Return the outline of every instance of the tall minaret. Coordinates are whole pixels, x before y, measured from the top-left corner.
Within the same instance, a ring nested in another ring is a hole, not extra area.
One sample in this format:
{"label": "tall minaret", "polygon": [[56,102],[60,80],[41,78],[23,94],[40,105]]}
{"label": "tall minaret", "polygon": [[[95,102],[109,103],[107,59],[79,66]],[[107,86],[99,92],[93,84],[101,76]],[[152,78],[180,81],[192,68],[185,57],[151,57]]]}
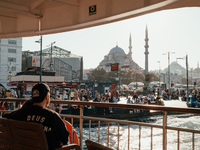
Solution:
{"label": "tall minaret", "polygon": [[145,47],[144,45],[145,49],[145,53],[144,51],[145,57],[145,75],[148,75],[148,53],[149,55],[148,48],[149,48],[148,41],[149,41],[148,36],[148,31],[147,26],[146,24],[145,38]]}
{"label": "tall minaret", "polygon": [[132,58],[132,46],[131,35],[130,33],[129,42],[129,53],[131,60]]}

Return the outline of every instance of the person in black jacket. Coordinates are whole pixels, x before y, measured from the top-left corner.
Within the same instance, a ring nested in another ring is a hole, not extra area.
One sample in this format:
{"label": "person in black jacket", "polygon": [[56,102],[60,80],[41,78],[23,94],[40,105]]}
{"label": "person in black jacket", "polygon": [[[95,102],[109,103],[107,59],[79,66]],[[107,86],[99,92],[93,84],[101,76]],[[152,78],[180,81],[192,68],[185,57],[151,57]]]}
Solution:
{"label": "person in black jacket", "polygon": [[23,121],[27,121],[32,122],[41,123],[45,132],[49,149],[50,150],[52,150],[58,148],[63,146],[61,145],[65,145],[68,143],[68,139],[69,133],[67,130],[65,125],[58,113],[54,111],[47,108],[50,102],[50,90],[48,85],[46,84],[38,84],[33,87],[32,92],[32,99],[26,102],[26,104],[20,109],[9,114],[2,116],[11,119]]}

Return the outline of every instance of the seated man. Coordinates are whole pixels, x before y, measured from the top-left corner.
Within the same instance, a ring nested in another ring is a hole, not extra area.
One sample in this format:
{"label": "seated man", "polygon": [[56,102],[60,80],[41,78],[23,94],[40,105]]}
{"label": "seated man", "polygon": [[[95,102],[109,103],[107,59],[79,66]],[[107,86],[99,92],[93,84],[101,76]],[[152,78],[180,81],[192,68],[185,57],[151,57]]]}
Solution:
{"label": "seated man", "polygon": [[50,102],[50,90],[48,85],[46,84],[38,84],[33,87],[32,92],[32,100],[28,101],[22,108],[9,114],[2,116],[11,119],[23,121],[28,121],[32,122],[41,123],[43,126],[46,136],[48,144],[49,149],[51,150],[57,148],[62,147],[62,143],[63,145],[67,144],[68,140],[69,133],[66,128],[64,123],[58,113],[47,108]]}

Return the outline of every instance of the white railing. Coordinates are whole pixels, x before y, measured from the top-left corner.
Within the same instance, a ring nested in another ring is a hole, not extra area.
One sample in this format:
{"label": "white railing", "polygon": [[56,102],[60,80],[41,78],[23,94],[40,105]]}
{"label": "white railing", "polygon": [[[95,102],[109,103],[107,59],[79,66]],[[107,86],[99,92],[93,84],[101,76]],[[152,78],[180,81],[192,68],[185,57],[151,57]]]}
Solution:
{"label": "white railing", "polygon": [[[80,107],[80,115],[63,114],[59,114],[65,119],[66,118],[71,118],[71,123],[73,126],[73,119],[78,117],[79,121],[79,133],[80,145],[82,148],[83,144],[83,119],[88,120],[89,120],[89,140],[91,137],[91,120],[95,120],[98,121],[98,142],[100,142],[100,125],[101,121],[106,122],[108,122],[107,141],[107,146],[111,146],[109,144],[109,127],[111,122],[117,123],[118,125],[118,144],[118,150],[119,148],[119,130],[120,124],[127,124],[128,126],[128,150],[129,150],[130,140],[130,125],[138,125],[139,127],[139,138],[138,149],[140,150],[141,148],[141,126],[151,127],[151,132],[150,149],[152,150],[153,148],[153,128],[158,128],[162,129],[162,134],[163,139],[162,140],[162,144],[163,150],[167,150],[167,130],[173,130],[177,131],[177,149],[179,150],[180,148],[180,132],[188,132],[192,133],[192,149],[194,150],[195,146],[195,139],[194,141],[195,134],[200,134],[200,130],[196,130],[181,128],[168,126],[167,123],[167,112],[187,113],[196,114],[200,114],[200,109],[188,108],[169,107],[153,105],[123,104],[106,103],[88,102],[87,102],[65,101],[67,100],[63,101],[51,101],[51,103],[67,104],[72,105],[72,104],[79,105]],[[148,123],[134,121],[130,121],[115,119],[102,118],[96,117],[84,116],[83,113],[83,107],[86,105],[102,107],[113,107],[127,109],[135,109],[152,110],[161,111],[163,115],[163,124],[159,125]],[[25,99],[11,99],[3,98],[5,99],[0,98],[0,101],[25,102]],[[0,110],[6,112],[11,110]],[[20,104],[19,103],[18,108],[20,108]]]}

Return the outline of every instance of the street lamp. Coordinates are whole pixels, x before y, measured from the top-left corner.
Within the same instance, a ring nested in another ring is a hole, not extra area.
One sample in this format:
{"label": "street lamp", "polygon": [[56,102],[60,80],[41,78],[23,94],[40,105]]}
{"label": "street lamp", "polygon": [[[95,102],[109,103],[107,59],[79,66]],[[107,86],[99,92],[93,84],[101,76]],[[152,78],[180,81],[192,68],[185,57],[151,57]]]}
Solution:
{"label": "street lamp", "polygon": [[36,43],[40,43],[40,84],[42,81],[42,35],[39,41],[35,41]]}
{"label": "street lamp", "polygon": [[10,60],[9,73],[7,77],[8,80],[11,81],[12,72],[12,68],[11,63],[13,60],[14,59],[10,59]]}
{"label": "street lamp", "polygon": [[51,44],[47,46],[51,46],[51,54],[50,67],[50,71],[53,71],[53,67],[52,58],[52,48],[53,44],[57,43],[54,41],[55,42],[51,42]]}
{"label": "street lamp", "polygon": [[168,83],[169,85],[168,86],[170,94],[169,99],[171,99],[171,87],[170,74],[171,74],[170,71],[170,53],[173,54],[176,52],[167,52],[169,53],[164,53],[163,55],[167,55],[168,54]]}
{"label": "street lamp", "polygon": [[[135,79],[136,83],[136,90],[137,88],[137,72],[135,75],[136,79],[135,77],[136,81]],[[132,77],[133,75],[135,73],[132,73]]]}
{"label": "street lamp", "polygon": [[159,63],[159,88],[160,86],[160,61],[156,61]]}
{"label": "street lamp", "polygon": [[178,58],[176,59],[181,59],[186,60],[186,69],[187,83],[187,104],[188,102],[188,55],[186,53],[186,57]]}
{"label": "street lamp", "polygon": [[191,72],[191,86],[193,84],[192,80],[193,80],[192,76],[193,70],[193,68],[190,68]]}

